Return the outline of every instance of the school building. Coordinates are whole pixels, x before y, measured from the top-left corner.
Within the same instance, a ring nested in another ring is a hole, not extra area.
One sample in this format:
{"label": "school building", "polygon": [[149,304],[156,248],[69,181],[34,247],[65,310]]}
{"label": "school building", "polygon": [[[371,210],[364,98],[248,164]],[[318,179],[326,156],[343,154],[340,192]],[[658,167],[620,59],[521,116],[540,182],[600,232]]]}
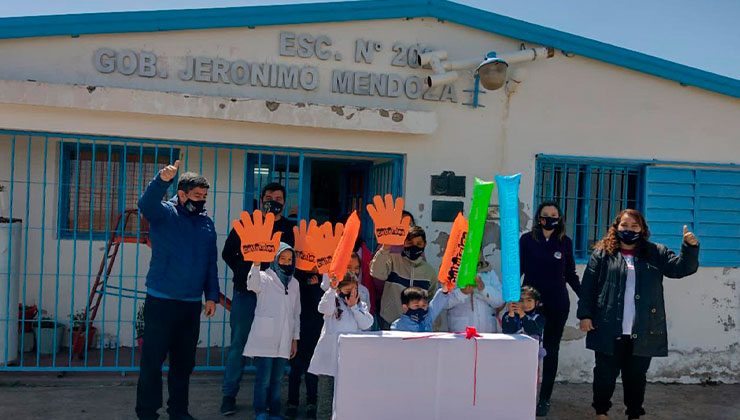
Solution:
{"label": "school building", "polygon": [[[474,177],[491,180],[495,174],[521,173],[520,201],[522,233],[531,227],[533,210],[540,201],[553,198],[562,204],[581,273],[591,248],[620,209],[633,206],[646,214],[654,239],[678,250],[684,223],[701,239],[701,269],[688,279],[664,281],[669,331],[669,358],[654,359],[650,379],[675,382],[738,381],[740,290],[740,81],[655,57],[468,6],[465,1],[369,0],[211,9],[109,13],[0,19],[0,216],[0,371],[137,371],[137,314],[144,299],[144,282],[151,251],[135,202],[159,168],[179,158],[184,169],[204,174],[212,184],[206,206],[219,231],[219,248],[240,211],[253,209],[262,186],[274,179],[288,187],[286,213],[294,219],[334,220],[365,205],[375,194],[400,194],[428,237],[427,260],[438,266],[455,213],[469,210]],[[576,326],[576,297],[571,293],[571,314],[561,351],[560,380],[591,381],[593,358]],[[228,313],[220,305],[216,317],[203,320],[197,370],[221,370],[229,340]],[[497,201],[495,191],[485,237],[485,253],[496,267],[500,266]],[[231,296],[231,271],[219,260],[223,293]],[[496,66],[491,74],[474,70],[488,56]],[[372,243],[371,220],[363,211],[364,236]],[[500,86],[489,87],[498,74]]]}

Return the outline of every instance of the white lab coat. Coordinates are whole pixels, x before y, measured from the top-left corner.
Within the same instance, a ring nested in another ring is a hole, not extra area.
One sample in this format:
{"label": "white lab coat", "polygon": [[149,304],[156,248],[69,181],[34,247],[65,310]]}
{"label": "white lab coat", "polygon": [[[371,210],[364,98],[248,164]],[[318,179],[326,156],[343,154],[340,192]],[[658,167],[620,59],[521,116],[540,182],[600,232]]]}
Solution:
{"label": "white lab coat", "polygon": [[291,350],[292,340],[300,339],[300,314],[301,310],[299,284],[295,278],[291,277],[287,287],[287,294],[286,288],[272,269],[260,271],[260,264],[254,264],[248,275],[247,282],[247,288],[257,294],[257,302],[254,319],[243,355],[249,357],[279,357],[289,359]]}
{"label": "white lab coat", "polygon": [[447,303],[449,331],[454,332],[464,332],[467,326],[474,326],[481,333],[497,333],[501,331],[498,321],[495,315],[495,309],[504,304],[502,293],[502,286],[500,281],[493,270],[478,273],[486,287],[481,291],[476,289],[472,295],[465,295],[459,288],[455,289]]}
{"label": "white lab coat", "polygon": [[337,295],[335,290],[329,289],[324,293],[318,307],[319,312],[324,315],[324,324],[308,370],[311,374],[336,376],[338,365],[338,336],[343,333],[354,333],[369,329],[373,323],[373,318],[369,311],[366,303],[361,301],[350,309],[343,300],[339,298],[339,307],[342,311],[340,319],[336,317],[336,301]]}

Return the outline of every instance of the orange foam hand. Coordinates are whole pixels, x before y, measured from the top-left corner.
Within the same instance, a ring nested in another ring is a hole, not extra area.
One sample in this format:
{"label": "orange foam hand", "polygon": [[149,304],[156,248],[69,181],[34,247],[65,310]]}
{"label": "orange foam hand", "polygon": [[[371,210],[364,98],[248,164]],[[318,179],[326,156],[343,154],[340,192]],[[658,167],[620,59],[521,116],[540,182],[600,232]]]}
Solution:
{"label": "orange foam hand", "polygon": [[438,274],[438,279],[447,291],[452,290],[456,285],[458,271],[462,258],[463,251],[468,230],[468,223],[463,214],[459,212],[453,223],[452,228],[447,243]]}
{"label": "orange foam hand", "polygon": [[324,222],[313,235],[309,235],[307,240],[311,244],[311,248],[314,255],[319,273],[324,274],[328,273],[334,253],[344,230],[344,225],[338,222],[333,229],[331,222]]}
{"label": "orange foam hand", "polygon": [[330,277],[334,278],[341,282],[347,271],[348,267],[360,229],[360,219],[354,210],[347,220],[341,237],[333,255],[329,270]]}
{"label": "orange foam hand", "polygon": [[232,222],[232,226],[238,235],[241,241],[241,251],[245,261],[260,262],[272,262],[279,248],[280,240],[282,232],[278,232],[272,233],[274,222],[274,214],[268,212],[264,219],[261,210],[255,210],[252,216],[246,211],[242,212],[240,218]]}
{"label": "orange foam hand", "polygon": [[367,204],[367,210],[374,223],[374,229],[377,242],[382,245],[403,245],[410,227],[410,216],[403,217],[404,199],[400,197],[396,198],[394,206],[393,198],[390,194],[386,194],[384,200],[378,195],[373,198],[373,204]]}
{"label": "orange foam hand", "polygon": [[296,256],[296,268],[305,271],[311,271],[316,265],[316,256],[313,249],[313,245],[309,238],[318,236],[319,230],[316,220],[311,219],[307,225],[306,220],[301,220],[298,226],[293,227],[295,242],[294,248]]}

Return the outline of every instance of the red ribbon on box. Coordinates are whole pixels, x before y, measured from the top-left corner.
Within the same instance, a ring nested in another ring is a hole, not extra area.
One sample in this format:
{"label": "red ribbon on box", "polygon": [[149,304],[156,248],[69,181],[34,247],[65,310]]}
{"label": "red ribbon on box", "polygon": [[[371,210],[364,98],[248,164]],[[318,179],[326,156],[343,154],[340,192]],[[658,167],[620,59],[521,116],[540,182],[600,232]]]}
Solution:
{"label": "red ribbon on box", "polygon": [[403,338],[403,340],[426,339],[452,334],[456,336],[464,336],[468,340],[474,340],[474,347],[473,386],[473,405],[476,406],[477,392],[477,372],[478,350],[478,343],[477,338],[481,336],[473,326],[467,326],[465,332],[441,333],[430,334],[424,336]]}

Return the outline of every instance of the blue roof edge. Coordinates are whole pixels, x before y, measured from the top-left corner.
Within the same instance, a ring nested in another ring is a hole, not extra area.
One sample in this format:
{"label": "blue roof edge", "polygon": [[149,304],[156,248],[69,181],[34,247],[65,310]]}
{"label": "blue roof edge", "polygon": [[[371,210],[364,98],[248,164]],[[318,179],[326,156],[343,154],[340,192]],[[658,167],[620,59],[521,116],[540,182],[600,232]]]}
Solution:
{"label": "blue roof edge", "polygon": [[0,39],[54,36],[74,36],[96,34],[167,31],[266,26],[292,24],[426,17],[435,18],[507,37],[551,47],[640,72],[733,97],[740,98],[740,80],[579,36],[446,0],[358,0],[327,3],[314,3],[198,9],[120,12],[0,18]]}

